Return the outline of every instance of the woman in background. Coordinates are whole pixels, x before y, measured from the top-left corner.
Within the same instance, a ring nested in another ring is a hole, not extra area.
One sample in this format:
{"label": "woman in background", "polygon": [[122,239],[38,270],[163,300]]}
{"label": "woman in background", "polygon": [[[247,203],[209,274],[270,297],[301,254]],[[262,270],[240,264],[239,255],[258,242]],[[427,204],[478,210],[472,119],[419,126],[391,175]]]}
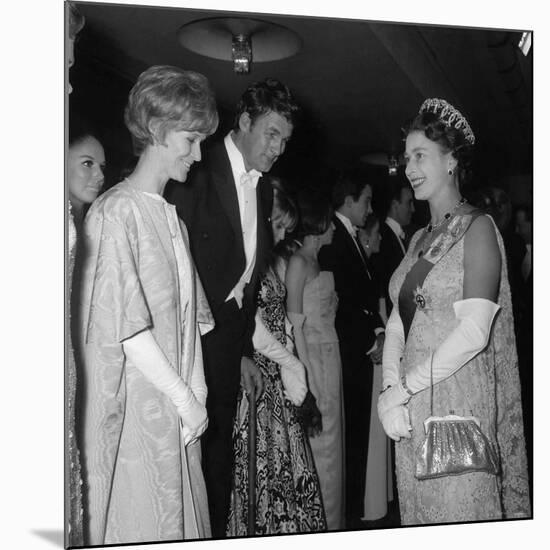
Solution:
{"label": "woman in background", "polygon": [[96,199],[104,184],[105,156],[104,148],[93,130],[84,121],[79,119],[75,114],[69,117],[69,145],[67,163],[67,177],[70,209],[78,232],[80,231],[86,211],[86,207]]}
{"label": "woman in background", "polygon": [[[382,364],[373,362],[373,371],[372,396],[367,463],[363,521],[374,521],[382,519],[388,512],[388,503],[393,499],[390,439],[386,435],[377,413],[377,402],[382,383]],[[358,237],[368,261],[371,259],[371,255],[379,253],[381,240],[379,219],[371,213],[367,218],[365,224],[358,232]],[[385,319],[385,303],[384,294],[380,288],[380,316]],[[374,276],[375,270],[369,269]],[[373,287],[377,286],[376,282]]]}
{"label": "woman in background", "polygon": [[[294,203],[278,184],[274,182],[274,198],[272,216],[272,227],[275,246],[270,263],[262,280],[257,300],[258,306],[253,344],[255,348],[254,359],[261,371],[264,382],[264,389],[257,403],[256,429],[255,534],[300,533],[324,531],[326,526],[320,488],[313,457],[307,435],[301,424],[298,409],[307,394],[305,368],[295,356],[285,309],[286,290],[283,282],[288,258],[288,242],[284,236],[296,226],[298,213]],[[227,534],[231,536],[249,535],[247,523],[248,511],[249,424],[248,399],[245,390],[241,388],[234,428],[233,441],[235,457]]]}
{"label": "woman in background", "polygon": [[338,530],[344,527],[343,429],[342,373],[338,339],[334,325],[337,303],[332,272],[320,270],[317,256],[320,248],[331,242],[334,229],[331,219],[333,210],[328,202],[314,200],[309,197],[300,202],[300,221],[297,236],[300,246],[290,259],[286,276],[288,316],[293,325],[298,356],[306,367],[309,387],[316,401],[321,414],[322,426],[310,439],[321,486],[328,530]]}
{"label": "woman in background", "polygon": [[[84,545],[83,534],[83,515],[81,487],[82,483],[79,447],[77,441],[75,405],[77,388],[77,373],[71,335],[72,325],[70,315],[72,303],[71,299],[73,276],[77,246],[77,231],[73,214],[71,199],[75,199],[74,191],[78,178],[71,176],[74,166],[70,148],[67,158],[67,169],[69,193],[68,210],[68,254],[67,293],[69,318],[66,319],[65,332],[68,342],[65,367],[65,417],[67,423],[65,427],[65,491],[69,493],[64,500],[65,504],[65,546],[80,546]],[[68,18],[67,57],[68,69],[74,64],[74,42],[77,35],[83,27],[85,22],[84,18],[72,3],[67,3],[67,13]],[[68,82],[67,88],[69,93],[73,90]],[[70,144],[76,146],[76,142],[70,139]]]}
{"label": "woman in background", "polygon": [[168,179],[184,182],[193,163],[201,160],[200,143],[217,128],[218,120],[213,91],[204,75],[170,66],[153,66],[143,72],[130,92],[124,118],[133,140],[134,150],[139,159],[133,173],[99,197],[87,213],[84,225],[86,256],[82,276],[81,335],[84,381],[83,454],[87,477],[88,544],[97,545],[178,540],[210,536],[207,499],[200,461],[200,437],[207,427],[206,396],[200,335],[213,327],[213,321],[191,258],[186,229],[173,207],[161,196]]}

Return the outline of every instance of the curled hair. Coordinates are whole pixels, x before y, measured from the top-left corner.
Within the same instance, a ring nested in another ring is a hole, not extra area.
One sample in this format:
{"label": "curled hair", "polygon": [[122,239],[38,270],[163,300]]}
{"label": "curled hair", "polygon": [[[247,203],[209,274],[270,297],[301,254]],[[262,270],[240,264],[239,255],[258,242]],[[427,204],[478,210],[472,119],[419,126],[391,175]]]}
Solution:
{"label": "curled hair", "polygon": [[351,196],[354,201],[357,201],[365,188],[369,184],[366,178],[356,175],[348,173],[342,173],[337,179],[332,190],[332,205],[336,211],[344,204],[346,197]]}
{"label": "curled hair", "polygon": [[244,92],[237,106],[236,115],[234,123],[234,129],[238,131],[240,118],[243,113],[249,113],[252,125],[257,118],[272,112],[276,113],[284,118],[295,127],[299,111],[299,108],[294,99],[288,87],[283,84],[279,81],[273,78],[266,78],[264,81],[252,83]]}
{"label": "curled hair", "polygon": [[156,139],[162,143],[170,130],[178,130],[194,131],[209,135],[215,132],[219,120],[213,91],[206,77],[199,73],[171,66],[153,66],[142,72],[130,93],[124,115],[126,125],[132,137],[134,152],[138,157],[148,145],[153,145]]}
{"label": "curled hair", "polygon": [[332,223],[333,209],[329,201],[319,197],[314,199],[311,195],[307,196],[304,195],[299,202],[300,214],[300,220],[296,232],[296,236],[300,240],[309,235],[320,235],[326,232]]}
{"label": "curled hair", "polygon": [[74,40],[76,36],[84,26],[85,22],[85,18],[79,11],[76,6],[72,2],[68,2],[68,13],[69,17],[68,19],[69,23],[68,27],[69,37],[72,40]]}
{"label": "curled hair", "polygon": [[403,130],[405,139],[411,133],[416,131],[421,132],[429,139],[438,144],[445,153],[450,152],[457,161],[459,182],[461,185],[467,183],[471,175],[471,167],[473,155],[473,146],[468,142],[464,133],[459,129],[452,126],[448,126],[438,115],[432,112],[425,111],[418,114],[407,124]]}

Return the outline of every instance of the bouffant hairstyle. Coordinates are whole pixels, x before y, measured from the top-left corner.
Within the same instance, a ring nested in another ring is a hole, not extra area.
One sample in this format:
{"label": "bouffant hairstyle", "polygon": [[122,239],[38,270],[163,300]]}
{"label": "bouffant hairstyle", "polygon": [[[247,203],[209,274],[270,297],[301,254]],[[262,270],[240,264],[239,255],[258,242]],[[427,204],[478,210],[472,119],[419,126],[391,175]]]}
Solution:
{"label": "bouffant hairstyle", "polygon": [[459,183],[462,185],[467,183],[471,176],[471,168],[474,150],[473,145],[469,143],[463,131],[451,125],[446,124],[436,113],[429,111],[423,111],[416,115],[411,121],[407,123],[403,129],[404,139],[411,133],[417,131],[421,132],[430,140],[438,144],[445,153],[450,152],[457,161]]}
{"label": "bouffant hairstyle", "polygon": [[79,11],[75,5],[71,1],[68,4],[68,31],[70,39],[74,40],[76,36],[84,26],[85,22],[85,18]]}
{"label": "bouffant hairstyle", "polygon": [[266,78],[264,81],[252,83],[244,92],[237,106],[236,114],[234,124],[234,129],[238,131],[240,118],[243,113],[249,113],[252,125],[258,117],[265,115],[271,112],[277,113],[284,118],[295,127],[298,118],[299,108],[294,99],[288,87],[283,84],[279,81],[273,78]]}
{"label": "bouffant hairstyle", "polygon": [[206,77],[198,73],[171,66],[152,66],[141,74],[130,92],[124,115],[126,125],[131,134],[135,156],[139,156],[148,145],[154,144],[156,140],[163,143],[168,130],[179,130],[194,131],[209,135],[215,132],[219,122],[214,93]]}

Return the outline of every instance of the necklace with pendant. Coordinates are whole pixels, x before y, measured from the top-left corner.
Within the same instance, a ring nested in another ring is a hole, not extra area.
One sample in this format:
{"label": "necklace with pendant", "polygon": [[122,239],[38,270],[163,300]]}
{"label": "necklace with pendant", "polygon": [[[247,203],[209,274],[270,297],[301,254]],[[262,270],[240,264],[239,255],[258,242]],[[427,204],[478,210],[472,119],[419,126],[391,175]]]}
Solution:
{"label": "necklace with pendant", "polygon": [[[441,221],[436,224],[429,223],[425,229],[426,234],[430,234],[436,229],[452,218],[460,206],[466,203],[466,198],[461,198],[454,206],[451,211],[445,214]],[[429,243],[423,243],[422,247],[417,254],[420,259],[429,248],[435,239],[431,238]]]}
{"label": "necklace with pendant", "polygon": [[466,203],[466,199],[463,197],[461,197],[454,206],[451,211],[447,212],[439,222],[435,224],[431,223],[431,222],[426,226],[425,231],[430,234],[433,230],[439,227],[453,216],[459,207]]}

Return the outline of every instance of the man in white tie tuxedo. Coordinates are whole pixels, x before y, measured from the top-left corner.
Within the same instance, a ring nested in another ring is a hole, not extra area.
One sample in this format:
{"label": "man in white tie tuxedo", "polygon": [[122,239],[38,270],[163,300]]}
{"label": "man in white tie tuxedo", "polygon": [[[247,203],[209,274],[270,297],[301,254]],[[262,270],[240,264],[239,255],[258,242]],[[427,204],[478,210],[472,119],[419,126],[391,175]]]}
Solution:
{"label": "man in white tie tuxedo", "polygon": [[392,307],[388,292],[389,280],[405,255],[407,244],[403,228],[410,224],[414,209],[413,194],[409,183],[397,177],[389,177],[387,199],[387,206],[385,223],[381,224],[380,229],[381,240],[379,253],[372,257],[383,289],[386,302],[386,312],[389,317]]}
{"label": "man in white tie tuxedo", "polygon": [[175,205],[189,232],[192,254],[214,316],[216,327],[202,339],[206,382],[208,388],[207,407],[209,426],[203,438],[203,466],[208,495],[213,537],[225,536],[230,497],[233,459],[232,430],[240,382],[249,393],[258,396],[262,390],[262,377],[253,360],[252,336],[254,331],[255,295],[272,241],[270,220],[273,198],[272,185],[261,178],[283,153],[294,128],[298,108],[288,88],[277,80],[268,78],[264,81],[251,84],[244,93],[238,105],[233,129],[223,139],[205,150],[203,160],[190,174],[187,185],[167,185],[164,197]]}

